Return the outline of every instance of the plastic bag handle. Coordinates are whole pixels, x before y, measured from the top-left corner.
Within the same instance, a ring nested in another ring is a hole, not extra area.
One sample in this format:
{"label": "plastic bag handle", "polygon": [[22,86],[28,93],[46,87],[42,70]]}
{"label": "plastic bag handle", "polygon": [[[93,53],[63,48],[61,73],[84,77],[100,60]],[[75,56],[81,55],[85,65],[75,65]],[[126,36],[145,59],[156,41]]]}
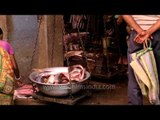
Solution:
{"label": "plastic bag handle", "polygon": [[[148,39],[143,42],[143,47],[144,49],[150,48],[151,47],[151,40],[150,39]],[[149,43],[148,43],[149,42]],[[149,44],[149,45],[148,45]]]}

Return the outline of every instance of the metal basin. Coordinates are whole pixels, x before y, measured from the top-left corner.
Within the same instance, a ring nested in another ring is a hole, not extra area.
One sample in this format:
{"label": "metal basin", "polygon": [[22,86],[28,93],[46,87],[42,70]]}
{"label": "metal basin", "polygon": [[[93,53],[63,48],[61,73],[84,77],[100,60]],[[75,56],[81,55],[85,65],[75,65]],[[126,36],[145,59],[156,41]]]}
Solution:
{"label": "metal basin", "polygon": [[[49,84],[43,83],[36,81],[36,78],[39,74],[39,72],[33,72],[29,75],[29,79],[34,83],[36,83],[37,86],[41,92],[47,95],[52,96],[67,96],[67,95],[76,93],[82,89],[85,89],[85,85],[86,81],[90,76],[90,73],[86,71],[85,74],[85,78],[81,81],[83,82],[74,82],[63,84]],[[51,68],[46,68],[42,70],[49,71],[54,71],[55,74],[59,73],[64,72],[68,73],[68,67],[55,67]]]}

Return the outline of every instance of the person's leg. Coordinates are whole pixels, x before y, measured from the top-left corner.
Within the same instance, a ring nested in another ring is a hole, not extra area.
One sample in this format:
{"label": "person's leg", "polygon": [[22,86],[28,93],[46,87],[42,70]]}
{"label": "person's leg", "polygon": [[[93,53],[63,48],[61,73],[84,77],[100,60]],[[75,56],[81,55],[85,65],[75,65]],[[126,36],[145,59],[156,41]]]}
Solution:
{"label": "person's leg", "polygon": [[[154,33],[153,36],[153,40],[151,40],[152,42],[152,46],[154,53],[157,67],[158,75],[159,81],[160,79],[160,31],[158,31]],[[160,94],[159,97],[160,99]]]}
{"label": "person's leg", "polygon": [[158,31],[154,33],[153,36],[153,40],[151,40],[152,42],[152,46],[154,53],[157,66],[158,74],[160,79],[160,31]]}
{"label": "person's leg", "polygon": [[133,70],[130,65],[131,59],[130,54],[139,50],[142,49],[142,45],[135,43],[133,40],[136,34],[135,30],[134,32],[133,30],[131,33],[129,45],[128,50],[128,81],[129,79],[128,84],[128,104],[131,105],[143,105],[143,97],[139,86],[135,78]]}
{"label": "person's leg", "polygon": [[128,64],[127,59],[127,53],[128,45],[127,47],[126,37],[124,37],[123,39],[122,52],[121,50],[122,54],[122,63],[123,65],[127,65]]}

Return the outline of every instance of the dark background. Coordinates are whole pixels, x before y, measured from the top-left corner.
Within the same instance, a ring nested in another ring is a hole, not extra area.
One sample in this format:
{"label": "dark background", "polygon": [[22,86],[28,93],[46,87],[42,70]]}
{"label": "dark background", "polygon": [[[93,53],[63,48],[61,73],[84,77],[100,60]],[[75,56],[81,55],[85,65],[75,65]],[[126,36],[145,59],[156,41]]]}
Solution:
{"label": "dark background", "polygon": [[1,1],[0,12],[0,14],[46,14],[62,14],[66,13],[71,14],[84,14],[82,13],[89,14],[135,14],[158,14],[160,13],[160,9],[159,5],[158,0],[150,0],[152,1],[146,0],[3,0],[5,1]]}
{"label": "dark background", "polygon": [[[28,14],[26,15],[39,14],[75,14],[83,13],[88,14],[159,14],[160,12],[160,5],[157,0],[149,0],[151,1],[143,0],[88,0],[20,0],[3,0],[2,2],[1,0],[0,13],[2,15],[12,14],[19,15],[23,15]],[[32,119],[34,115],[36,119],[43,117],[40,119],[46,119],[51,117],[56,119],[56,118],[60,116],[60,115],[65,117],[66,115],[68,116],[64,119],[76,118],[74,119],[85,119],[86,115],[91,119],[96,116],[97,120],[100,119],[112,119],[116,117],[119,119],[129,118],[133,117],[133,119],[138,119],[139,115],[142,115],[144,117],[148,115],[153,119],[153,115],[158,115],[155,111],[160,112],[160,111],[157,106],[144,106],[146,107],[138,106],[98,106],[80,106],[69,107],[59,106],[20,106],[16,107],[14,106],[10,106],[8,107],[4,106],[0,108],[1,115],[5,115],[2,117],[6,117],[7,116],[12,118],[10,119],[15,119],[12,117],[23,119]],[[129,113],[131,113],[131,117],[127,117]],[[146,114],[143,112],[146,112],[150,114]],[[56,115],[58,111],[59,115]],[[76,116],[77,114],[77,118],[73,117]]]}

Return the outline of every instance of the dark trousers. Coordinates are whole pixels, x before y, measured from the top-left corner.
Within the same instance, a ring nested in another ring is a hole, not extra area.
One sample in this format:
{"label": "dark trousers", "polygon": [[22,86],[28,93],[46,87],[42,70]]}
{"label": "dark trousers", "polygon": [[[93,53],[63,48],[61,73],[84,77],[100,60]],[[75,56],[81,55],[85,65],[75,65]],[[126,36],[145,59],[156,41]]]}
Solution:
{"label": "dark trousers", "polygon": [[[128,103],[131,105],[143,105],[143,97],[139,86],[136,80],[132,69],[129,63],[128,66],[128,81],[129,79],[128,84]],[[154,53],[157,66],[158,74],[159,79],[160,77],[160,31],[155,32],[152,36],[153,36],[153,39],[151,40],[153,51]],[[135,31],[131,31],[130,39],[129,43],[128,52],[128,63],[132,62],[131,61],[130,54],[139,50],[143,49],[143,45],[141,44],[136,44],[138,43],[134,42],[134,39],[137,33]]]}

